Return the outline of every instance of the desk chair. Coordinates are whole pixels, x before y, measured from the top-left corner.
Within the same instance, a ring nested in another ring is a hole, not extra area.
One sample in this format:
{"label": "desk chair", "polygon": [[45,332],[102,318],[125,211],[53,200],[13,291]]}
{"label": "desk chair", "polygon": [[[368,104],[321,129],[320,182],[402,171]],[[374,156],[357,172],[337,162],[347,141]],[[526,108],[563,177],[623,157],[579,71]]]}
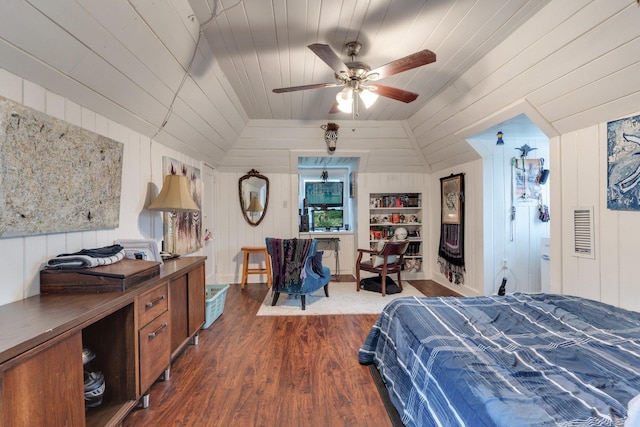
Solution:
{"label": "desk chair", "polygon": [[[409,240],[402,240],[400,241],[385,241],[381,250],[365,249],[358,249],[358,256],[356,264],[356,283],[357,291],[360,291],[360,270],[376,273],[381,276],[382,296],[386,296],[386,278],[387,274],[397,273],[398,285],[402,290],[401,273],[403,262],[403,257],[409,245]],[[364,253],[372,254],[370,261],[361,261]]]}

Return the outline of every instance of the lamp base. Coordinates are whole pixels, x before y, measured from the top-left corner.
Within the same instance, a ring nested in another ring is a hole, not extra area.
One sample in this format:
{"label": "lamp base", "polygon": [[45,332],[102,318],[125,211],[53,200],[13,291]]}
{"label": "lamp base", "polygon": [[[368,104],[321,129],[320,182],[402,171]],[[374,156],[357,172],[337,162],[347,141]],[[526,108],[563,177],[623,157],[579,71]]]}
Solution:
{"label": "lamp base", "polygon": [[180,257],[180,254],[176,254],[176,253],[173,254],[165,252],[161,252],[160,255],[163,261],[164,261]]}

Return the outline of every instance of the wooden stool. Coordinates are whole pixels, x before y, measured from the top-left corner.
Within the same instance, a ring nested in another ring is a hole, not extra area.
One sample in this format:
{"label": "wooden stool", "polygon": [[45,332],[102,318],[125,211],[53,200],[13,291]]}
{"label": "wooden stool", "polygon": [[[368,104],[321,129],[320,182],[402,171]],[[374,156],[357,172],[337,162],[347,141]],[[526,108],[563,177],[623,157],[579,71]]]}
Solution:
{"label": "wooden stool", "polygon": [[[241,249],[244,253],[242,279],[241,288],[244,289],[249,274],[267,274],[267,282],[268,288],[271,288],[272,282],[272,277],[271,262],[266,247],[242,247]],[[254,254],[264,254],[265,258],[265,268],[249,268],[249,255],[253,253]]]}

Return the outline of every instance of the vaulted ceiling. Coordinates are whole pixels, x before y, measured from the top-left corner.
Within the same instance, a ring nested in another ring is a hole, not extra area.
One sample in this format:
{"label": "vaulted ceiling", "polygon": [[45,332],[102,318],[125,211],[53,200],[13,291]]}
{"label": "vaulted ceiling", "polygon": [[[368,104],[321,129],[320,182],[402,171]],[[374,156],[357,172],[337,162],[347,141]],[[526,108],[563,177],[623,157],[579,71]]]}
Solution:
{"label": "vaulted ceiling", "polygon": [[306,46],[316,43],[327,44],[345,63],[350,60],[343,49],[346,42],[357,41],[363,45],[357,58],[374,68],[426,48],[436,53],[437,62],[383,79],[377,82],[419,94],[418,99],[410,104],[381,97],[376,101],[375,108],[359,110],[361,120],[406,120],[422,108],[428,100],[451,84],[481,58],[494,48],[548,1],[505,0],[499,1],[458,0],[400,1],[385,0],[266,1],[243,1],[232,0],[214,4],[217,9],[199,11],[197,20],[204,22],[213,14],[217,16],[204,26],[204,33],[216,58],[247,113],[251,119],[337,120],[351,118],[350,114],[342,113],[330,115],[329,110],[341,88],[324,88],[284,94],[274,94],[271,89],[335,81],[334,72]]}
{"label": "vaulted ceiling", "polygon": [[[56,0],[0,0],[0,67],[173,148],[218,167],[239,156],[234,148],[252,126],[270,121],[300,129],[317,129],[319,123],[349,121],[349,114],[328,114],[339,88],[327,88],[281,94],[272,93],[273,88],[335,81],[332,70],[306,47],[313,43],[327,44],[346,62],[341,46],[354,39],[364,44],[358,59],[374,68],[422,49],[430,49],[437,54],[437,62],[385,78],[381,83],[418,93],[417,101],[407,104],[381,97],[370,110],[360,110],[359,123],[369,124],[371,136],[387,121],[404,135],[408,145],[430,170],[436,170],[479,158],[464,139],[523,113],[549,136],[561,134],[637,111],[640,104],[640,8],[635,0],[327,0],[319,1],[251,0]],[[268,138],[254,144],[262,149],[270,149]],[[261,157],[253,152],[252,161]]]}

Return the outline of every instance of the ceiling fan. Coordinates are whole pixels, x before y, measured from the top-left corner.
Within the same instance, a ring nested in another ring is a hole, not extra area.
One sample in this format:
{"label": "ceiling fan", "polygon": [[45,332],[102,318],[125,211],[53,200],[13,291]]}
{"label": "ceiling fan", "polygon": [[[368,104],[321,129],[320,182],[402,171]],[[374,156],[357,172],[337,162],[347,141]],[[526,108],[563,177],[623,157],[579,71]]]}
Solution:
{"label": "ceiling fan", "polygon": [[425,49],[388,63],[372,70],[370,66],[363,62],[355,60],[362,46],[357,40],[345,44],[344,49],[351,60],[345,63],[340,59],[328,45],[316,43],[307,46],[311,50],[335,72],[336,82],[323,83],[273,89],[273,93],[283,93],[311,89],[344,86],[343,90],[337,94],[336,101],[330,109],[329,114],[337,113],[340,111],[357,115],[358,99],[360,99],[367,109],[374,103],[378,96],[382,96],[407,103],[414,101],[418,96],[418,94],[401,89],[379,84],[374,81],[425,65],[436,61],[435,52]]}

